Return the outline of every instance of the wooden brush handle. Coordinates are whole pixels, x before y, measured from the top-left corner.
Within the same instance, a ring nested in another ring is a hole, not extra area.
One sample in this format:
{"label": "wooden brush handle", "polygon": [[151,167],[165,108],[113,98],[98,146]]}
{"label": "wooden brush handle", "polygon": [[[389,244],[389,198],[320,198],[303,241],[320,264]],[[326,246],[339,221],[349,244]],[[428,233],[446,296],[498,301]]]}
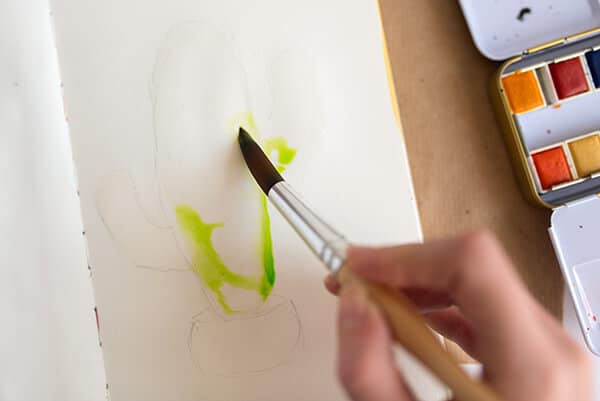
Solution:
{"label": "wooden brush handle", "polygon": [[452,358],[442,347],[413,305],[401,292],[395,292],[383,286],[365,281],[346,268],[342,268],[337,274],[337,278],[341,286],[358,286],[364,289],[371,301],[379,308],[391,329],[392,334],[395,340],[425,365],[436,376],[452,390],[454,398],[458,401],[500,401],[499,397],[487,386],[481,382],[472,379],[456,364]]}

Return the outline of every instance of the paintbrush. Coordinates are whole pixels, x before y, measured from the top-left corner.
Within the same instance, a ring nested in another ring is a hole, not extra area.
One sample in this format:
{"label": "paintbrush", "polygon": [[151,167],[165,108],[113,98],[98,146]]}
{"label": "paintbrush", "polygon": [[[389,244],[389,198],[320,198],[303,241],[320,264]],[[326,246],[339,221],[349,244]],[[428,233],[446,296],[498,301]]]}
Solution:
{"label": "paintbrush", "polygon": [[260,147],[244,129],[240,127],[238,139],[242,154],[252,175],[264,193],[314,253],[325,265],[331,274],[335,275],[341,286],[359,286],[364,289],[373,303],[378,307],[389,326],[395,340],[425,365],[436,376],[451,389],[456,400],[463,401],[500,401],[499,397],[483,383],[471,379],[466,374],[443,348],[414,306],[401,292],[391,290],[383,286],[363,280],[344,267],[349,242],[315,213],[305,204],[278,172]]}

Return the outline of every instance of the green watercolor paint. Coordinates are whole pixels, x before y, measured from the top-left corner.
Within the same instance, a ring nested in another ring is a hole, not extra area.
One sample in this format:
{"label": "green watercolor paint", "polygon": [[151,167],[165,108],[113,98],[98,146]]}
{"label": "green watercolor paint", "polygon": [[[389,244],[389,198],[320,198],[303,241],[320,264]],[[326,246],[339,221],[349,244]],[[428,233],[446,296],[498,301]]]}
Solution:
{"label": "green watercolor paint", "polygon": [[291,163],[295,157],[297,152],[296,149],[289,147],[286,138],[272,138],[265,141],[263,145],[265,153],[271,158],[273,152],[277,150],[278,158],[278,163],[276,166],[277,170],[281,173],[285,170],[285,166]]}
{"label": "green watercolor paint", "polygon": [[[192,251],[192,269],[200,276],[206,287],[214,293],[218,302],[226,314],[233,314],[242,312],[231,308],[221,288],[226,284],[244,290],[256,291],[265,302],[275,285],[276,276],[270,218],[266,196],[260,191],[260,207],[261,219],[259,253],[262,263],[263,271],[261,275],[254,276],[237,274],[225,265],[221,257],[212,244],[212,234],[214,229],[223,227],[224,223],[205,223],[199,213],[190,206],[183,204],[176,207],[175,211],[179,227]],[[263,147],[267,155],[271,157],[273,153],[277,151],[277,160],[276,167],[279,172],[283,172],[287,165],[291,163],[296,155],[296,150],[288,146],[287,140],[283,138],[271,138],[263,142]],[[253,117],[251,113],[240,113],[228,121],[236,134],[239,127],[243,127],[255,140],[259,140],[259,132]],[[237,144],[237,136],[233,139]]]}

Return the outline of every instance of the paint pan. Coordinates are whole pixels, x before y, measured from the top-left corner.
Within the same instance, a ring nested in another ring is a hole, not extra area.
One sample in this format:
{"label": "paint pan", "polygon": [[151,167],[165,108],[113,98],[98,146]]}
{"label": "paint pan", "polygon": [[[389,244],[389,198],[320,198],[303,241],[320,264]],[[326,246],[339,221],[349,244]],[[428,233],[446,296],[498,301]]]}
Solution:
{"label": "paint pan", "polygon": [[[566,202],[600,190],[600,180],[585,183],[577,189],[564,190],[564,184],[576,184],[581,179],[594,181],[597,168],[593,156],[595,152],[586,150],[594,143],[592,139],[578,143],[573,140],[600,130],[600,91],[595,88],[593,73],[600,72],[593,63],[600,57],[594,45],[600,46],[600,31],[586,42],[573,49],[565,46],[533,56],[518,58],[508,62],[498,73],[492,94],[500,119],[506,121],[508,129],[506,135],[510,149],[515,153],[519,175],[529,197],[539,204],[548,207],[556,207]],[[564,157],[560,158],[559,150],[539,154],[541,149],[547,149],[559,143],[573,143],[572,148],[566,148],[566,159],[571,167],[577,159],[576,167],[569,176],[565,167]],[[534,155],[533,162],[529,162],[528,155]],[[549,165],[557,162],[552,171]],[[557,156],[550,160],[551,155]]]}
{"label": "paint pan", "polygon": [[586,59],[594,84],[596,88],[600,88],[600,49],[598,50],[593,50],[586,53]]}
{"label": "paint pan", "polygon": [[567,286],[576,309],[583,335],[590,350],[600,355],[600,249],[597,242],[600,237],[600,106],[600,30],[597,16],[586,0],[553,2],[551,11],[547,6],[533,2],[527,6],[493,0],[459,0],[477,48],[489,58],[505,61],[491,80],[490,96],[503,130],[507,146],[513,158],[514,166],[524,194],[537,205],[553,209],[551,220],[550,234]]}
{"label": "paint pan", "polygon": [[595,134],[588,136],[569,142],[568,147],[578,175],[580,177],[585,177],[600,173],[600,134],[596,133]]}
{"label": "paint pan", "polygon": [[559,185],[572,181],[573,178],[570,169],[568,161],[562,146],[558,146],[553,148],[542,151],[532,154],[532,158],[542,190],[547,190]]}
{"label": "paint pan", "polygon": [[521,70],[503,77],[502,84],[508,102],[513,113],[523,113],[531,111],[541,107],[545,105],[545,103],[537,76],[533,70],[521,72]]}
{"label": "paint pan", "polygon": [[565,99],[587,92],[589,89],[588,81],[580,57],[575,57],[562,61],[551,63],[548,67],[551,75],[555,90],[559,100]]}

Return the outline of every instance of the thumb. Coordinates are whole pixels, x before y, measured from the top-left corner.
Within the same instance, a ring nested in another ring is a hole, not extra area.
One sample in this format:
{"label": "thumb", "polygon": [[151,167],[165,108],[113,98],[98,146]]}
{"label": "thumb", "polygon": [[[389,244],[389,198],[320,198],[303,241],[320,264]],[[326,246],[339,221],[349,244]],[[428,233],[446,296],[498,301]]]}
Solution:
{"label": "thumb", "polygon": [[383,317],[375,307],[369,301],[365,292],[361,288],[351,287],[342,289],[339,301],[338,326],[338,374],[341,382],[350,397],[355,401],[409,401],[414,400],[397,369],[393,354],[392,341]]}

